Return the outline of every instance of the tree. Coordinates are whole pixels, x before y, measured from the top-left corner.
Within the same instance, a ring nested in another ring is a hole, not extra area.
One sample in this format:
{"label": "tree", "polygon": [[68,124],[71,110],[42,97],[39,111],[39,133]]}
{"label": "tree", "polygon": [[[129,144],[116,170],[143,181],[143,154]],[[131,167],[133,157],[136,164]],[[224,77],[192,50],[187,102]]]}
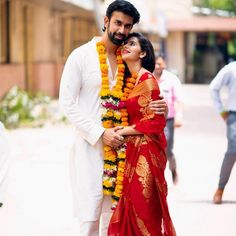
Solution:
{"label": "tree", "polygon": [[201,3],[197,5],[200,5],[198,6],[210,8],[214,10],[223,10],[231,12],[234,12],[236,15],[236,0],[219,0],[221,1],[217,0],[203,0],[199,2]]}

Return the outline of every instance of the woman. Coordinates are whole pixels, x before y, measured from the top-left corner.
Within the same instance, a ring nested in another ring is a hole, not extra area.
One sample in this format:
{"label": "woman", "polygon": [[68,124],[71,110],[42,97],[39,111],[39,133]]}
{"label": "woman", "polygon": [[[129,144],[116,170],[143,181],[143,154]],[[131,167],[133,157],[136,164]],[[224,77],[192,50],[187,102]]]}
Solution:
{"label": "woman", "polygon": [[158,99],[160,91],[155,78],[151,72],[155,69],[155,60],[153,48],[150,42],[142,35],[138,33],[131,33],[121,50],[122,58],[125,62],[132,77],[126,82],[126,87],[125,92],[127,98],[125,102],[129,117],[129,125],[120,130],[119,134],[125,136],[127,140],[126,160],[123,184],[123,193],[113,214],[109,226],[108,235],[111,236],[167,236],[176,236],[175,230],[170,217],[166,199],[167,195],[167,186],[164,175],[166,163],[166,157],[165,153],[166,141],[163,131],[165,126],[165,116],[157,115],[147,107],[150,101]]}

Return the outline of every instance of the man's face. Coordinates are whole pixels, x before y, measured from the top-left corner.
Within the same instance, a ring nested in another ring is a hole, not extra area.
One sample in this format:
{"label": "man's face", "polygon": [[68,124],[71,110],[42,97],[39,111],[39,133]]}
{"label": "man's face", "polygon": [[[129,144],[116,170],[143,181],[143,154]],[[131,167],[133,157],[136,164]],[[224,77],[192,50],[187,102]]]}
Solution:
{"label": "man's face", "polygon": [[160,57],[158,57],[155,62],[155,71],[156,75],[161,76],[162,73],[166,66],[164,59]]}
{"label": "man's face", "polygon": [[105,26],[107,29],[108,39],[109,37],[110,41],[116,45],[121,45],[124,41],[130,32],[132,28],[133,24],[133,17],[127,15],[121,12],[117,11],[114,11],[112,15],[110,19],[110,21],[106,16],[105,21]]}

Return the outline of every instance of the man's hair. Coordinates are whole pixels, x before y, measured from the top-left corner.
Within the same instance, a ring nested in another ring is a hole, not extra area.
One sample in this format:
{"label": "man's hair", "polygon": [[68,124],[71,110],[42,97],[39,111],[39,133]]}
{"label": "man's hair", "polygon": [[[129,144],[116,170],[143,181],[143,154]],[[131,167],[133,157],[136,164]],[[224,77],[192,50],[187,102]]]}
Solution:
{"label": "man's hair", "polygon": [[165,62],[166,58],[165,54],[161,51],[160,51],[156,53],[155,52],[155,57],[156,59],[161,58],[162,58]]}
{"label": "man's hair", "polygon": [[109,21],[111,17],[113,12],[116,11],[122,12],[123,13],[133,18],[133,24],[134,24],[138,23],[140,19],[140,15],[137,9],[129,2],[125,0],[115,0],[109,5],[106,11],[106,16],[108,17]]}

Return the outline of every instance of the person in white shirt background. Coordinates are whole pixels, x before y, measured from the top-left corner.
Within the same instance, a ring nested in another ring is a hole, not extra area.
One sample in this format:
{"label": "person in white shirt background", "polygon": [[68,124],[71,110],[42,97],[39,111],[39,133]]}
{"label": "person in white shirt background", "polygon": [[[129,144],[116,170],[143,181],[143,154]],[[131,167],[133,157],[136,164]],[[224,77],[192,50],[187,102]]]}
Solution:
{"label": "person in white shirt background", "polygon": [[166,69],[166,63],[164,55],[160,53],[156,55],[156,60],[154,74],[157,80],[162,94],[167,103],[168,107],[168,113],[166,126],[164,131],[166,136],[167,142],[167,147],[166,151],[169,164],[169,168],[171,172],[172,176],[173,183],[177,185],[178,178],[176,160],[173,150],[174,146],[174,129],[182,126],[183,111],[182,90],[182,86],[180,81],[177,76]]}
{"label": "person in white shirt background", "polygon": [[[214,105],[220,115],[225,122],[227,127],[227,149],[225,153],[220,172],[220,176],[217,189],[213,197],[213,201],[216,205],[222,203],[223,192],[228,181],[233,167],[236,160],[236,62],[234,61],[224,66],[217,74],[211,82],[209,86]],[[227,87],[228,96],[227,103],[226,107],[224,106],[220,91],[221,93],[223,87]]]}
{"label": "person in white shirt background", "polygon": [[6,192],[8,183],[9,170],[10,164],[10,153],[9,142],[4,126],[2,122],[0,120],[0,207],[4,206],[3,205]]}
{"label": "person in white shirt background", "polygon": [[[109,89],[116,85],[117,67],[117,49],[124,41],[130,32],[134,24],[138,23],[140,16],[138,11],[130,2],[123,0],[115,0],[108,6],[104,20],[104,32],[101,37],[95,37],[89,42],[74,50],[69,56],[65,65],[61,80],[59,98],[60,104],[66,115],[75,128],[75,135],[74,142],[71,154],[71,176],[75,215],[78,219],[79,232],[79,236],[91,236],[106,235],[108,222],[103,223],[103,219],[108,219],[111,214],[111,196],[103,196],[103,168],[104,160],[103,145],[107,145],[115,149],[123,143],[123,137],[115,132],[122,127],[104,128],[101,119],[101,113],[102,107],[100,93],[102,83],[101,70],[99,62],[98,48],[98,44],[103,44],[105,49],[106,56],[105,61],[108,75]],[[163,100],[153,101],[153,108],[155,112],[164,115],[168,112],[166,102]],[[102,224],[102,228],[99,234],[99,228]]]}

